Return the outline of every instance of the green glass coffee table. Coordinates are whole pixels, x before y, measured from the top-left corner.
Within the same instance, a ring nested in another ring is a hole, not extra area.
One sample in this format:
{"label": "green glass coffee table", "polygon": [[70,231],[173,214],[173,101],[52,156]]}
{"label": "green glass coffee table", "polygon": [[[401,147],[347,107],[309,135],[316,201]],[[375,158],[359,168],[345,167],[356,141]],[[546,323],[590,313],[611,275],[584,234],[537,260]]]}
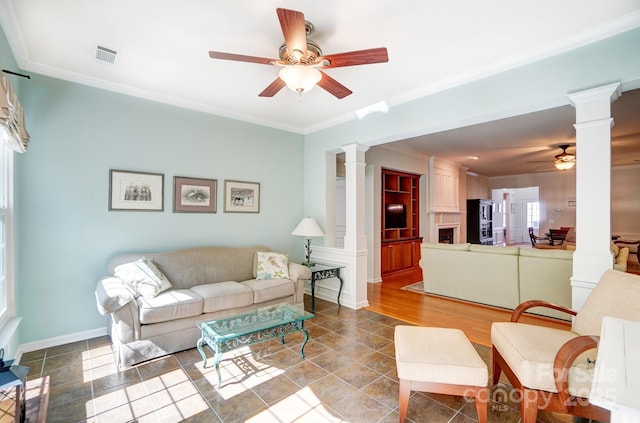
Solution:
{"label": "green glass coffee table", "polygon": [[314,315],[291,305],[284,303],[258,309],[244,314],[230,316],[211,321],[196,322],[196,326],[201,330],[201,336],[197,342],[197,348],[203,359],[203,367],[206,367],[207,358],[203,349],[204,344],[214,353],[214,361],[218,379],[217,387],[221,388],[221,377],[219,366],[223,353],[245,346],[273,339],[280,338],[283,345],[285,335],[301,331],[305,336],[300,348],[300,356],[304,359],[304,348],[310,336],[304,326],[304,321],[315,316]]}

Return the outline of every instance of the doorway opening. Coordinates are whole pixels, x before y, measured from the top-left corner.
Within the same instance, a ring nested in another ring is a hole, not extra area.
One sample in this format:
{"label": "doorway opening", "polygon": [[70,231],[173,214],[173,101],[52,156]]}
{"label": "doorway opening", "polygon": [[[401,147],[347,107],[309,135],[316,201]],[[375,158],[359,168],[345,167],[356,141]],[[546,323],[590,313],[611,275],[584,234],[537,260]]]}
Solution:
{"label": "doorway opening", "polygon": [[[503,205],[498,210],[494,216],[494,231],[500,231],[504,233],[505,237],[504,241],[506,245],[510,245],[528,243],[529,237],[528,228],[532,227],[539,230],[540,218],[539,187],[516,188],[492,189],[492,198],[495,203]],[[495,226],[502,223],[502,228]]]}

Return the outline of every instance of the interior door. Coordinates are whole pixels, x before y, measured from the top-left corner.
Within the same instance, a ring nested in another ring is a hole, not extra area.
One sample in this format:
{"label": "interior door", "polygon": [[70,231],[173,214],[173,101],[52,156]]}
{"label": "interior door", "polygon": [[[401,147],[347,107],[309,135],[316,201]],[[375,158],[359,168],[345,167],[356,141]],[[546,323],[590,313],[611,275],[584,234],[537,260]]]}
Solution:
{"label": "interior door", "polygon": [[522,204],[518,202],[511,202],[510,205],[510,244],[519,244],[523,242],[522,214]]}

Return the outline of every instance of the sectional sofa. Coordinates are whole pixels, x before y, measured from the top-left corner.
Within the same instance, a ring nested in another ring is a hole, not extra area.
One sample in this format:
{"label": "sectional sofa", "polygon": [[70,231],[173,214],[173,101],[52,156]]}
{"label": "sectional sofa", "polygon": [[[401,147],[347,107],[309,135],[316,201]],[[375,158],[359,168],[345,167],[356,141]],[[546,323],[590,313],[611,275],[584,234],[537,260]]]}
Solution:
{"label": "sectional sofa", "polygon": [[[572,292],[570,282],[572,271],[573,251],[560,249],[550,250],[542,250],[531,248],[492,246],[465,243],[456,244],[423,243],[421,247],[421,266],[423,270],[424,292],[505,308],[513,309],[521,302],[531,299],[547,300],[571,308]],[[530,311],[551,317],[566,318],[564,314],[538,308]]]}

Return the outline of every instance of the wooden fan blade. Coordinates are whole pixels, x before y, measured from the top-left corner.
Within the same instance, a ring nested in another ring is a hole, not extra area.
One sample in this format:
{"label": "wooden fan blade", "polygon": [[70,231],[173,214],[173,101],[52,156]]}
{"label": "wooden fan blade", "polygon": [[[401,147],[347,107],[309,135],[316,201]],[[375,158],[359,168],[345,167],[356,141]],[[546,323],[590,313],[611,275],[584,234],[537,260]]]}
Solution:
{"label": "wooden fan blade", "polygon": [[325,90],[339,99],[341,99],[353,93],[347,88],[331,77],[322,71],[322,79],[316,84]]}
{"label": "wooden fan blade", "polygon": [[230,60],[235,61],[256,63],[263,64],[272,64],[277,60],[273,59],[251,56],[229,53],[210,51],[209,56],[213,59]]}
{"label": "wooden fan blade", "polygon": [[276,94],[286,85],[284,81],[278,77],[258,95],[261,97],[272,97]]}
{"label": "wooden fan blade", "polygon": [[295,56],[294,52],[299,51],[300,57],[304,57],[307,52],[307,44],[305,23],[304,14],[300,12],[292,10],[280,8],[276,9],[286,44],[289,53]]}
{"label": "wooden fan blade", "polygon": [[342,53],[329,55],[318,58],[316,62],[320,62],[323,60],[328,60],[329,64],[325,67],[330,68],[379,63],[388,62],[388,54],[386,48],[382,47],[383,48],[378,48]]}

